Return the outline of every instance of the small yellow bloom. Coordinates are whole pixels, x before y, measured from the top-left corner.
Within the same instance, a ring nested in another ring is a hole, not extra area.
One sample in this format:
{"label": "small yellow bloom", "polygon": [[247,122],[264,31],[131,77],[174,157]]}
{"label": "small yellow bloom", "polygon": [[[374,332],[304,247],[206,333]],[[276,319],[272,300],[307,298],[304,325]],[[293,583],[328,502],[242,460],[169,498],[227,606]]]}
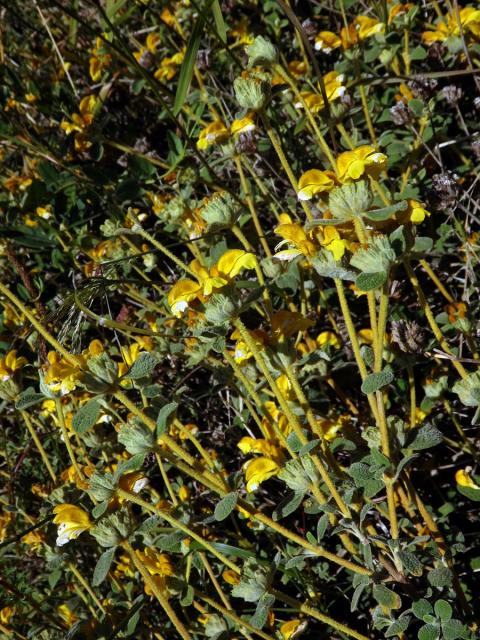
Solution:
{"label": "small yellow bloom", "polygon": [[28,363],[27,359],[25,357],[21,357],[17,358],[16,355],[17,352],[14,350],[8,352],[0,361],[0,380],[5,381],[9,379],[19,370]]}
{"label": "small yellow bloom", "polygon": [[163,577],[167,576],[171,576],[175,574],[175,568],[170,558],[167,554],[158,552],[158,551],[149,547],[145,547],[143,552],[137,550],[136,553],[139,558],[146,567],[151,575],[158,575]]}
{"label": "small yellow bloom", "polygon": [[340,260],[349,246],[349,242],[341,237],[337,229],[333,226],[328,225],[323,227],[323,238],[321,243],[328,251],[332,253],[335,260]]}
{"label": "small yellow bloom", "polygon": [[243,118],[234,120],[230,128],[230,133],[235,136],[255,130],[256,126],[254,121],[251,116],[248,115]]}
{"label": "small yellow bloom", "polygon": [[338,48],[342,46],[342,42],[341,38],[334,33],[329,31],[322,31],[317,34],[315,40],[315,49],[324,53],[329,54],[333,50]]}
{"label": "small yellow bloom", "polygon": [[36,215],[46,220],[50,219],[52,216],[52,205],[47,205],[43,206],[40,206],[36,208]]}
{"label": "small yellow bloom", "polygon": [[277,458],[280,454],[278,447],[267,440],[263,439],[258,439],[250,437],[244,437],[236,444],[243,454],[254,453],[260,453],[271,458]]}
{"label": "small yellow bloom", "polygon": [[119,481],[119,486],[122,490],[136,494],[140,493],[149,483],[148,478],[139,471],[135,471],[122,475]]}
{"label": "small yellow bloom", "polygon": [[330,171],[323,171],[315,169],[312,169],[302,174],[298,182],[298,186],[297,195],[298,199],[302,201],[309,200],[318,193],[325,193],[331,191],[336,184],[336,177],[334,173]]}
{"label": "small yellow bloom", "polygon": [[404,15],[411,9],[415,6],[413,3],[408,2],[404,4],[400,3],[396,4],[391,7],[389,11],[388,18],[388,23],[391,24],[396,17]]}
{"label": "small yellow bloom", "polygon": [[256,491],[261,483],[278,474],[280,467],[275,461],[265,457],[261,457],[247,461],[244,466],[246,483],[246,488],[249,493]]}
{"label": "small yellow bloom", "polygon": [[36,530],[37,531],[32,531],[26,534],[21,538],[21,542],[31,547],[34,551],[38,551],[45,543],[46,539],[44,534]]}
{"label": "small yellow bloom", "polygon": [[224,581],[231,585],[235,585],[239,584],[240,580],[239,576],[236,572],[231,569],[227,569],[222,572],[222,577]]}
{"label": "small yellow bloom", "polygon": [[206,127],[200,132],[196,147],[202,151],[215,144],[220,144],[226,142],[229,137],[229,131],[225,125],[220,121],[215,121]]}
{"label": "small yellow bloom", "polygon": [[294,248],[281,251],[275,254],[275,258],[282,260],[291,260],[301,255],[307,257],[311,257],[315,256],[319,248],[314,241],[313,235],[306,232],[300,224],[294,223],[288,214],[280,214],[280,220],[281,224],[274,229],[274,233],[282,237],[283,241],[278,244],[276,249],[286,243],[294,245]]}
{"label": "small yellow bloom", "polygon": [[[323,77],[326,96],[329,103],[334,101],[344,95],[346,88],[344,85],[344,75],[332,70]],[[321,94],[306,92],[301,92],[301,96],[307,108],[313,113],[317,113],[325,107],[324,102],[323,95]],[[301,100],[295,103],[295,108],[302,108],[303,105]]]}
{"label": "small yellow bloom", "polygon": [[363,40],[384,31],[385,27],[384,23],[381,22],[376,19],[361,15],[356,17],[354,21],[354,25],[357,32],[360,40]]}
{"label": "small yellow bloom", "polygon": [[79,617],[73,613],[67,604],[63,604],[57,607],[57,611],[61,618],[71,627],[75,622],[79,620]]}
{"label": "small yellow bloom", "polygon": [[69,541],[77,538],[83,532],[90,529],[92,526],[88,513],[81,508],[72,504],[65,503],[56,506],[52,511],[56,514],[52,522],[58,525],[56,545],[62,546]]}
{"label": "small yellow bloom", "polygon": [[455,478],[456,482],[459,486],[471,488],[480,490],[480,486],[476,484],[474,480],[472,479],[469,471],[465,470],[458,470],[455,474]]}
{"label": "small yellow bloom", "polygon": [[4,606],[0,611],[0,622],[5,625],[9,623],[10,619],[12,618],[15,613],[15,607],[9,606]]}
{"label": "small yellow bloom", "polygon": [[334,332],[330,331],[323,331],[318,335],[316,339],[316,343],[320,348],[324,347],[328,345],[333,347],[333,348],[337,349],[341,347],[341,342],[338,336]]}
{"label": "small yellow bloom", "polygon": [[280,628],[280,632],[282,636],[282,640],[292,640],[295,636],[298,630],[299,630],[303,627],[303,623],[298,619],[294,619],[282,624]]}
{"label": "small yellow bloom", "polygon": [[191,494],[190,489],[185,485],[181,485],[178,491],[178,497],[181,502],[184,502],[188,500]]}
{"label": "small yellow bloom", "polygon": [[430,217],[431,213],[426,210],[420,202],[413,200],[409,200],[408,203],[410,216],[409,217],[410,221],[414,224],[419,224],[423,222],[426,217]]}
{"label": "small yellow bloom", "polygon": [[337,159],[337,170],[338,178],[343,182],[347,182],[358,179],[364,175],[368,175],[377,178],[381,171],[386,168],[387,160],[387,156],[382,153],[376,152],[372,146],[364,145],[353,150],[344,152],[339,155]]}
{"label": "small yellow bloom", "polygon": [[147,48],[149,52],[154,53],[155,53],[160,43],[160,35],[157,33],[153,32],[148,34],[145,43]]}
{"label": "small yellow bloom", "polygon": [[174,316],[179,317],[185,312],[188,307],[188,303],[196,299],[203,289],[198,283],[188,279],[184,279],[179,281],[173,286],[168,295],[168,303]]}

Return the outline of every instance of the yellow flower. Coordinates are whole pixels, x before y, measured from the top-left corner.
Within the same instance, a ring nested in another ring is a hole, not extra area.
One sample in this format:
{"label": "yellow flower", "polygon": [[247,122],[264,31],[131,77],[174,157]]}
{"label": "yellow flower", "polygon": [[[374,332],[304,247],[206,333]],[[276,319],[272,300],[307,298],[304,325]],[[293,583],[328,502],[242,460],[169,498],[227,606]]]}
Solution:
{"label": "yellow flower", "polygon": [[328,54],[333,50],[342,46],[341,38],[334,33],[329,31],[322,31],[317,34],[315,41],[315,50],[322,51]]}
{"label": "yellow flower", "polygon": [[9,379],[13,376],[15,372],[19,370],[28,363],[27,359],[25,357],[21,357],[17,358],[16,355],[17,352],[14,350],[8,352],[0,361],[0,380],[5,381]]}
{"label": "yellow flower", "polygon": [[212,145],[226,142],[229,137],[229,131],[221,121],[215,121],[206,127],[200,132],[196,147],[201,150],[205,150]]}
{"label": "yellow flower", "polygon": [[41,206],[36,208],[36,215],[46,220],[50,219],[52,216],[52,205],[44,205],[46,206]]}
{"label": "yellow flower", "polygon": [[67,604],[63,604],[57,607],[57,611],[61,618],[70,626],[71,626],[80,618],[74,614],[70,609]]}
{"label": "yellow flower", "polygon": [[81,133],[90,126],[94,118],[94,112],[98,103],[96,97],[93,95],[88,95],[81,100],[79,106],[79,113],[72,114],[71,118],[71,122],[63,121],[59,126],[66,132],[67,136],[73,132],[77,132]]}
{"label": "yellow flower", "polygon": [[287,66],[288,70],[292,76],[298,79],[305,75],[308,71],[308,67],[304,61],[296,60],[292,60],[294,61],[289,62]]}
{"label": "yellow flower", "polygon": [[178,497],[181,502],[184,502],[189,499],[189,498],[191,494],[190,489],[185,485],[181,485],[178,491]]}
{"label": "yellow flower", "polygon": [[146,567],[151,575],[158,575],[163,577],[167,576],[171,576],[175,574],[175,568],[170,558],[167,554],[161,553],[154,549],[146,547],[143,552],[137,550],[136,553],[139,558]]}
{"label": "yellow flower", "polygon": [[236,572],[231,569],[227,569],[223,571],[222,576],[223,580],[228,583],[228,584],[233,585],[239,584],[240,580],[239,576]]}
{"label": "yellow flower", "polygon": [[50,365],[45,374],[45,382],[51,391],[64,395],[75,389],[78,381],[82,374],[79,361],[79,366],[74,365],[62,358],[55,352],[49,352],[47,356]]}
{"label": "yellow flower", "polygon": [[31,547],[34,551],[38,551],[42,547],[45,542],[45,535],[38,531],[31,531],[23,536],[21,539],[21,542]]}
{"label": "yellow flower", "polygon": [[321,348],[329,345],[336,349],[341,348],[341,342],[338,336],[334,332],[330,331],[323,331],[317,336],[316,340],[316,344]]}
{"label": "yellow flower", "polygon": [[323,227],[323,238],[321,243],[328,251],[332,253],[335,260],[340,260],[349,246],[349,242],[341,237],[337,229],[333,226],[328,225]]}
{"label": "yellow flower", "polygon": [[226,285],[244,269],[254,269],[258,263],[254,254],[238,249],[233,249],[225,252],[214,266],[209,271],[196,260],[192,261],[189,266],[197,278],[198,282],[189,279],[181,280],[174,285],[168,294],[168,303],[174,315],[179,318],[188,307],[188,303],[198,298],[211,295],[215,290],[220,289]]}
{"label": "yellow flower", "polygon": [[119,481],[119,487],[123,490],[132,493],[136,494],[141,492],[144,487],[148,485],[149,481],[147,477],[143,475],[140,471],[136,471],[122,475]]}
{"label": "yellow flower", "polygon": [[[439,21],[435,26],[435,30],[431,30],[425,31],[422,35],[422,41],[428,45],[437,41],[442,42],[452,36],[460,37],[460,30],[457,18],[456,11],[452,11],[447,16],[445,21]],[[480,37],[480,10],[470,6],[459,9],[459,17],[463,33],[467,35],[472,34],[476,40]]]}
{"label": "yellow flower", "polygon": [[9,606],[4,606],[0,611],[0,622],[3,624],[8,624],[8,623],[15,613],[15,607]]}
{"label": "yellow flower", "polygon": [[282,640],[292,640],[296,635],[298,631],[302,629],[305,625],[298,619],[294,619],[282,624],[280,628],[280,632],[282,636]]}
{"label": "yellow flower", "polygon": [[155,53],[160,43],[160,36],[158,33],[152,32],[147,35],[145,43],[147,50],[151,52],[151,53]]}
{"label": "yellow flower", "polygon": [[238,447],[245,455],[249,453],[260,453],[271,458],[278,458],[281,454],[278,448],[266,439],[258,439],[250,437],[243,437],[237,444]]}
{"label": "yellow flower", "polygon": [[409,2],[404,4],[400,3],[392,6],[389,11],[388,18],[388,23],[391,24],[396,17],[406,14],[411,9],[416,5]]}
{"label": "yellow flower", "polygon": [[302,201],[309,200],[316,194],[328,192],[332,190],[336,183],[336,177],[334,173],[330,171],[323,171],[315,169],[312,169],[304,173],[303,173],[298,182],[297,198]]}
{"label": "yellow flower", "polygon": [[[326,95],[329,103],[344,95],[346,88],[343,83],[344,79],[344,75],[332,70],[323,77]],[[305,92],[301,92],[301,95],[308,109],[313,113],[317,113],[324,108],[324,102],[323,95],[315,93]],[[295,103],[295,108],[302,108],[303,106],[302,101],[299,101]]]}
{"label": "yellow flower", "polygon": [[154,77],[159,80],[163,81],[167,81],[172,79],[176,74],[180,65],[182,64],[184,57],[184,50],[170,57],[167,57],[162,60],[160,64],[160,68],[154,73]]}
{"label": "yellow flower", "polygon": [[252,44],[254,40],[254,36],[249,33],[248,26],[248,22],[245,18],[236,24],[234,28],[230,30],[229,35],[236,39],[235,45],[243,44],[248,45]]}
{"label": "yellow flower", "polygon": [[[236,329],[231,335],[231,339],[236,340],[234,355],[234,358],[237,363],[241,364],[253,357],[253,355],[249,348],[242,338],[240,332]],[[263,348],[267,338],[266,334],[259,330],[254,330],[249,332],[259,350]]]}
{"label": "yellow flower", "polygon": [[6,538],[9,526],[13,518],[12,512],[0,512],[0,543]]}
{"label": "yellow flower", "polygon": [[293,312],[285,310],[276,311],[271,318],[272,335],[277,342],[282,342],[296,333],[300,331],[303,331],[312,326],[314,323],[299,312]]}
{"label": "yellow flower", "polygon": [[174,316],[179,317],[186,311],[189,303],[198,297],[202,290],[201,285],[189,279],[185,279],[179,281],[173,286],[168,295],[168,303]]}
{"label": "yellow flower", "polygon": [[325,440],[330,441],[334,439],[339,431],[346,425],[350,418],[348,415],[343,415],[337,417],[333,419],[327,418],[317,418],[317,422],[318,428],[322,435]]}
{"label": "yellow flower", "polygon": [[81,508],[72,504],[65,503],[57,506],[52,510],[55,514],[53,523],[59,525],[57,531],[57,537],[56,544],[61,547],[69,541],[77,538],[83,532],[89,530],[92,526],[88,513]]}
{"label": "yellow flower", "polygon": [[247,492],[251,493],[258,489],[259,485],[263,482],[275,475],[277,475],[280,470],[279,465],[271,459],[264,457],[261,457],[249,460],[244,465]]}
{"label": "yellow flower", "polygon": [[357,16],[354,21],[354,25],[357,32],[360,40],[363,40],[384,31],[385,27],[384,23],[381,22],[374,18],[363,16]]}
{"label": "yellow flower", "polygon": [[256,126],[254,121],[251,116],[248,115],[243,118],[239,119],[235,119],[230,127],[230,133],[235,136],[255,130]]}
{"label": "yellow flower", "polygon": [[314,241],[313,234],[306,232],[300,224],[294,223],[288,214],[280,214],[280,220],[281,224],[274,229],[274,233],[282,237],[283,241],[278,244],[276,249],[286,243],[294,245],[294,248],[281,251],[275,254],[275,258],[282,260],[292,260],[298,256],[303,255],[307,257],[311,257],[315,256],[319,248]]}
{"label": "yellow flower", "polygon": [[4,181],[4,187],[11,193],[15,193],[18,191],[25,191],[32,183],[32,179],[29,177],[16,175],[12,175]]}
{"label": "yellow flower", "polygon": [[387,156],[382,153],[376,152],[372,146],[364,145],[353,150],[344,152],[339,155],[337,159],[337,170],[338,178],[343,182],[347,182],[351,180],[356,180],[365,175],[369,175],[376,178],[382,170],[386,169],[387,160]]}
{"label": "yellow flower", "polygon": [[409,217],[410,221],[414,224],[419,224],[423,222],[425,218],[431,215],[423,206],[420,202],[413,200],[409,200],[408,203],[410,216]]}
{"label": "yellow flower", "polygon": [[475,483],[471,476],[469,471],[465,470],[458,470],[455,474],[455,478],[456,482],[459,486],[471,488],[480,490],[480,486]]}

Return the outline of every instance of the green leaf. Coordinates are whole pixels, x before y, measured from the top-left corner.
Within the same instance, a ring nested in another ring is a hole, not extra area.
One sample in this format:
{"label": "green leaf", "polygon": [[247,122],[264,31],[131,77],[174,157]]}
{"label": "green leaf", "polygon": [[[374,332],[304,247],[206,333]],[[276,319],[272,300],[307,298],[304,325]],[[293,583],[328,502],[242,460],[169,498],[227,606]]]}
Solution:
{"label": "green leaf", "polygon": [[384,271],[369,273],[360,273],[357,277],[355,283],[356,288],[362,291],[368,291],[373,290],[379,288],[386,282],[388,277],[388,273]]}
{"label": "green leaf", "polygon": [[217,521],[222,521],[226,519],[232,512],[237,504],[238,498],[238,492],[231,492],[224,497],[215,507],[214,516]]}
{"label": "green leaf", "polygon": [[398,203],[374,210],[365,212],[364,211],[363,216],[371,220],[378,221],[383,221],[389,219],[393,214],[397,212],[406,210],[408,207],[407,201],[400,201]]}
{"label": "green leaf", "polygon": [[373,586],[373,595],[377,602],[382,606],[390,610],[395,609],[400,609],[402,602],[400,596],[394,592],[383,585],[379,584]]}
{"label": "green leaf", "polygon": [[112,547],[103,552],[99,558],[95,567],[93,575],[92,584],[93,587],[100,585],[105,579],[109,571],[116,551],[116,547]]}
{"label": "green leaf", "polygon": [[446,600],[440,599],[435,602],[434,607],[435,615],[443,621],[447,621],[451,619],[453,611],[452,607]]}
{"label": "green leaf", "polygon": [[478,489],[471,487],[466,487],[458,485],[456,487],[458,492],[460,493],[471,500],[476,501],[480,501],[480,489]]}
{"label": "green leaf", "polygon": [[277,521],[282,518],[286,517],[295,511],[299,507],[302,502],[304,498],[304,492],[292,492],[284,499],[283,499],[273,512],[272,516],[273,520]]}
{"label": "green leaf", "polygon": [[188,584],[187,589],[185,594],[180,601],[181,605],[185,607],[191,606],[192,603],[194,598],[194,591],[192,586]]}
{"label": "green leaf", "polygon": [[415,450],[421,450],[433,447],[441,443],[443,439],[443,435],[437,428],[432,425],[423,425],[414,432],[415,436],[412,442],[407,446]]}
{"label": "green leaf", "polygon": [[406,551],[400,551],[399,556],[402,563],[407,572],[413,575],[418,577],[422,575],[423,571],[423,566],[414,553]]}
{"label": "green leaf", "polygon": [[433,246],[433,241],[430,237],[418,236],[415,240],[414,244],[411,250],[414,253],[423,254],[421,255],[427,254],[430,252]]}
{"label": "green leaf", "polygon": [[453,619],[442,623],[442,628],[443,636],[444,640],[453,640],[462,639],[467,640],[472,637],[466,625],[459,620]]}
{"label": "green leaf", "polygon": [[143,352],[137,359],[133,364],[131,368],[125,375],[126,378],[133,379],[140,379],[145,377],[149,375],[153,370],[159,361],[158,356],[150,352]]}
{"label": "green leaf", "polygon": [[[177,88],[173,108],[172,110],[175,117],[179,114],[186,100],[191,81],[193,74],[202,34],[205,22],[205,16],[202,12],[198,17],[188,42],[184,59],[181,66]],[[211,0],[207,4],[209,8],[213,0]]]}
{"label": "green leaf", "polygon": [[329,525],[329,514],[325,513],[320,517],[318,522],[317,525],[317,539],[320,543],[324,536]]}
{"label": "green leaf", "polygon": [[214,0],[212,6],[212,10],[214,17],[217,33],[224,44],[227,40],[227,32],[220,5],[219,0]]}
{"label": "green leaf", "polygon": [[361,386],[362,392],[367,395],[371,394],[377,391],[390,384],[394,380],[394,375],[391,369],[386,368],[381,372],[377,373],[373,373],[367,376],[364,380]]}
{"label": "green leaf", "polygon": [[400,635],[408,628],[410,621],[410,616],[403,616],[394,622],[386,629],[385,633],[385,637],[387,638]]}
{"label": "green leaf", "polygon": [[252,624],[255,628],[259,629],[263,628],[267,621],[269,612],[275,601],[275,597],[268,593],[264,593],[259,600],[254,614],[250,620],[250,624]]}
{"label": "green leaf", "polygon": [[428,55],[426,49],[420,45],[417,46],[410,50],[409,55],[411,61],[422,60],[424,60],[427,56]]}
{"label": "green leaf", "polygon": [[100,517],[104,514],[107,509],[109,504],[109,500],[104,500],[95,506],[92,510],[92,516],[96,519]]}
{"label": "green leaf", "polygon": [[157,417],[156,426],[156,433],[157,437],[161,437],[165,432],[167,428],[168,420],[169,416],[174,412],[175,412],[178,406],[178,402],[172,402],[165,405],[161,408]]}
{"label": "green leaf", "polygon": [[451,585],[453,577],[452,572],[446,567],[441,566],[434,569],[429,572],[427,577],[430,584],[435,587],[440,588],[448,587]]}
{"label": "green leaf", "polygon": [[418,640],[438,640],[439,636],[439,628],[431,624],[427,624],[420,628],[418,635]]}
{"label": "green leaf", "polygon": [[31,387],[21,393],[18,398],[15,404],[15,408],[18,410],[23,410],[40,402],[45,400],[45,396],[41,393],[36,393]]}
{"label": "green leaf", "polygon": [[428,600],[422,598],[412,604],[412,611],[418,619],[423,620],[425,615],[431,614],[432,610],[432,606]]}
{"label": "green leaf", "polygon": [[98,400],[92,399],[82,406],[73,417],[72,422],[72,426],[74,431],[79,434],[82,434],[89,430],[95,424],[99,418],[101,410],[101,406]]}

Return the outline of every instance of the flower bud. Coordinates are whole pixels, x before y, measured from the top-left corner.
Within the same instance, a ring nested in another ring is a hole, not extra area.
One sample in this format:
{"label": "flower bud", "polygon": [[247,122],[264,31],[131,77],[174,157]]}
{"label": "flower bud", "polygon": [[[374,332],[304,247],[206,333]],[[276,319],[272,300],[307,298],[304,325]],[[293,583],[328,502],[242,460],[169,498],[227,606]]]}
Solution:
{"label": "flower bud", "polygon": [[227,191],[217,192],[207,200],[205,206],[201,209],[200,214],[203,219],[208,225],[208,231],[215,231],[235,224],[239,216],[240,209],[239,205]]}
{"label": "flower bud", "polygon": [[369,209],[373,201],[372,194],[368,184],[364,180],[351,184],[347,184],[333,190],[329,196],[329,207],[331,212],[336,219],[347,220],[362,214]]}
{"label": "flower bud", "polygon": [[88,359],[87,365],[92,374],[101,380],[109,384],[113,384],[117,381],[118,373],[117,364],[109,357],[107,353],[103,352]]}
{"label": "flower bud", "polygon": [[90,479],[89,486],[89,492],[97,501],[103,501],[111,499],[115,495],[116,486],[112,476],[108,473],[103,475],[96,471]]}
{"label": "flower bud", "polygon": [[237,309],[233,301],[223,294],[215,294],[210,299],[205,308],[205,317],[208,322],[216,326],[227,323],[237,313]]}
{"label": "flower bud", "polygon": [[256,37],[252,44],[247,46],[245,49],[249,59],[248,63],[249,67],[262,66],[269,66],[275,64],[278,59],[278,52],[275,46],[267,39],[260,35]]}
{"label": "flower bud", "polygon": [[267,74],[255,72],[243,72],[242,76],[236,78],[234,82],[235,97],[238,103],[242,108],[253,111],[257,111],[263,108],[270,94],[270,86],[269,77]]}
{"label": "flower bud", "polygon": [[133,424],[122,428],[118,435],[118,441],[125,446],[126,451],[132,455],[141,454],[146,454],[152,452],[155,448],[155,435],[145,425]]}
{"label": "flower bud", "polygon": [[127,510],[122,510],[107,516],[98,521],[94,527],[90,531],[91,535],[96,539],[100,546],[108,548],[115,546],[121,543],[129,537],[133,530],[134,524]]}

